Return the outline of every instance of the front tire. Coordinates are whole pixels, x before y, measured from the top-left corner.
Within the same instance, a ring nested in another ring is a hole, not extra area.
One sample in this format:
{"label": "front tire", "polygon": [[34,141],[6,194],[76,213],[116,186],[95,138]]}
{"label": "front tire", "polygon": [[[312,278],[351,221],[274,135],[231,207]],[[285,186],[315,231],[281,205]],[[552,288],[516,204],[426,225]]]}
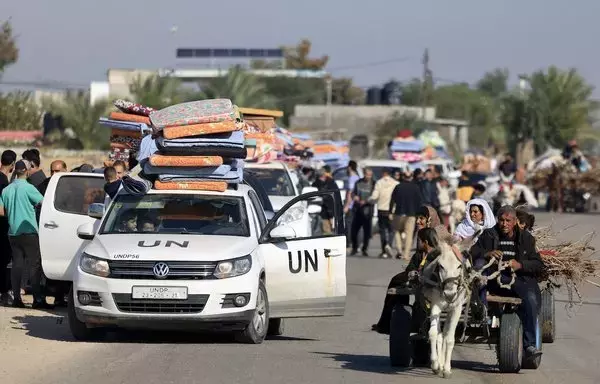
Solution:
{"label": "front tire", "polygon": [[263,281],[261,280],[258,288],[256,305],[253,316],[251,321],[244,330],[236,334],[236,337],[240,342],[250,344],[261,344],[266,337],[269,325],[269,306],[266,288]]}
{"label": "front tire", "polygon": [[498,342],[497,349],[497,356],[500,373],[518,373],[521,368],[523,357],[523,332],[521,320],[516,313],[506,313],[501,316]]}
{"label": "front tire", "polygon": [[69,292],[68,304],[67,308],[68,316],[69,326],[71,333],[76,340],[81,341],[97,341],[103,339],[107,331],[103,328],[91,328],[87,326],[87,324],[81,321],[77,318],[75,308],[73,288],[71,286],[71,290]]}
{"label": "front tire", "polygon": [[390,323],[389,348],[390,362],[392,367],[399,367],[406,368],[410,366],[412,358],[412,344],[410,339],[412,324],[412,308],[407,305],[397,304],[392,311]]}

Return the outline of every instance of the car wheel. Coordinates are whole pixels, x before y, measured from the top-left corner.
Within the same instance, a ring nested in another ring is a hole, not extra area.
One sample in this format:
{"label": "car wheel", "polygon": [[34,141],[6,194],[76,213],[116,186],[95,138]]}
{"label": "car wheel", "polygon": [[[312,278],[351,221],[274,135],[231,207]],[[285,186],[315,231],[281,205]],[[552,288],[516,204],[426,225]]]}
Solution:
{"label": "car wheel", "polygon": [[269,325],[269,308],[267,292],[263,281],[259,281],[259,288],[257,294],[257,298],[255,310],[251,321],[244,330],[236,334],[237,338],[240,342],[251,344],[261,344],[266,337]]}

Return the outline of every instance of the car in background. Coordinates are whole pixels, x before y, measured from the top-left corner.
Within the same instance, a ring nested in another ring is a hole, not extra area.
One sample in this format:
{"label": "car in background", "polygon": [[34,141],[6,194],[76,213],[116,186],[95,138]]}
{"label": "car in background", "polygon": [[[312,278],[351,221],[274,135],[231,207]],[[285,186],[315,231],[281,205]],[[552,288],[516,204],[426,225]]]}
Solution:
{"label": "car in background", "polygon": [[[298,176],[294,175],[285,163],[278,161],[267,163],[245,163],[244,173],[250,175],[262,185],[262,189],[266,192],[271,203],[274,213],[276,213],[286,204],[300,194],[298,187]],[[300,204],[294,212],[296,219],[293,224],[294,228],[300,235],[305,236],[311,233],[311,216],[308,211],[308,206],[300,206]]]}

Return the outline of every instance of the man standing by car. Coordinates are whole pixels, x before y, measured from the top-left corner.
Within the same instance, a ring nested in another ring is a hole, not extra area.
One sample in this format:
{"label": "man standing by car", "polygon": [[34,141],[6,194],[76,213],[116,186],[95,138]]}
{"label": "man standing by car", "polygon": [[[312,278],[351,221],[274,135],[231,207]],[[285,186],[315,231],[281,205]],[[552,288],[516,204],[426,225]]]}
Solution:
{"label": "man standing by car", "polygon": [[[354,190],[355,185],[360,178],[358,175],[357,167],[357,163],[352,160],[349,163],[347,168],[348,176],[344,186],[346,191],[344,210],[346,229],[350,228],[352,227],[353,217],[355,213],[353,209],[354,204],[352,196],[352,193]],[[351,231],[347,231],[347,247],[351,247]]]}
{"label": "man standing by car", "polygon": [[382,178],[376,182],[374,190],[369,200],[369,202],[377,204],[378,214],[378,224],[381,240],[382,253],[379,255],[383,258],[392,257],[392,251],[391,244],[393,240],[393,233],[390,216],[391,216],[390,207],[391,200],[394,189],[399,183],[391,175],[391,171],[388,169],[384,169],[382,173]]}
{"label": "man standing by car", "polygon": [[15,163],[14,172],[16,176],[14,181],[2,191],[2,195],[0,199],[0,216],[7,216],[9,225],[9,238],[12,251],[13,264],[11,274],[11,278],[13,293],[13,307],[24,308],[20,293],[25,267],[28,263],[34,299],[33,308],[37,309],[52,308],[47,302],[41,286],[41,282],[43,274],[41,262],[41,257],[39,245],[38,226],[34,207],[42,202],[43,197],[35,187],[27,182],[31,166],[28,160],[20,160]]}
{"label": "man standing by car", "polygon": [[366,168],[364,171],[364,177],[356,182],[350,196],[353,202],[352,211],[353,209],[353,219],[350,227],[352,250],[351,255],[355,255],[358,251],[358,234],[361,228],[363,229],[363,237],[362,252],[363,256],[368,256],[367,252],[372,228],[373,206],[368,200],[374,190],[375,184],[373,177],[373,170]]}
{"label": "man standing by car", "polygon": [[[498,212],[498,223],[495,227],[484,230],[477,242],[470,250],[476,268],[481,268],[491,258],[496,258],[500,262],[508,262],[511,268],[516,274],[516,278],[510,289],[500,288],[494,279],[489,281],[487,287],[488,291],[503,296],[510,296],[515,295],[523,301],[519,307],[521,321],[523,325],[523,345],[525,352],[525,357],[531,359],[542,354],[537,348],[536,337],[537,318],[539,314],[541,303],[541,293],[536,278],[543,270],[544,264],[536,249],[534,237],[527,230],[521,230],[517,225],[516,209],[511,206],[502,206]],[[511,280],[510,275],[502,275],[502,284],[508,284]]]}
{"label": "man standing by car", "polygon": [[[0,219],[0,304],[5,305],[9,305],[11,300],[9,295],[10,285],[10,275],[7,267],[11,260],[11,255],[12,253],[8,236],[9,226],[7,218],[2,216]],[[13,172],[17,156],[15,152],[11,150],[6,150],[1,154],[0,175],[0,198],[3,190],[9,185],[10,176]]]}

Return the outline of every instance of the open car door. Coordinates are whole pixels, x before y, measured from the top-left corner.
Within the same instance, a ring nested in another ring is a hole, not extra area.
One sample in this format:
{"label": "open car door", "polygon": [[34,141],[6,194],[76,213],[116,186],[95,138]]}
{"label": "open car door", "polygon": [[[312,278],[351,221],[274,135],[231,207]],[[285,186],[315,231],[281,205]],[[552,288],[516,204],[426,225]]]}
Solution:
{"label": "open car door", "polygon": [[[267,291],[271,318],[342,316],[345,310],[346,296],[346,240],[344,228],[343,211],[340,195],[337,191],[324,191],[304,194],[295,198],[288,203],[269,221],[260,238],[259,250],[265,261]],[[307,237],[296,232],[294,223],[304,216],[304,210],[314,213],[322,211],[316,218],[321,221]]]}
{"label": "open car door", "polygon": [[102,174],[78,173],[59,173],[52,176],[46,191],[42,204],[39,227],[39,237],[43,269],[45,274],[49,279],[71,281],[75,265],[76,256],[81,252],[87,241],[81,240],[77,235],[77,229],[81,224],[94,223],[97,219],[92,218],[87,215],[89,205],[93,203],[104,203],[105,196],[104,187],[105,182]]}

